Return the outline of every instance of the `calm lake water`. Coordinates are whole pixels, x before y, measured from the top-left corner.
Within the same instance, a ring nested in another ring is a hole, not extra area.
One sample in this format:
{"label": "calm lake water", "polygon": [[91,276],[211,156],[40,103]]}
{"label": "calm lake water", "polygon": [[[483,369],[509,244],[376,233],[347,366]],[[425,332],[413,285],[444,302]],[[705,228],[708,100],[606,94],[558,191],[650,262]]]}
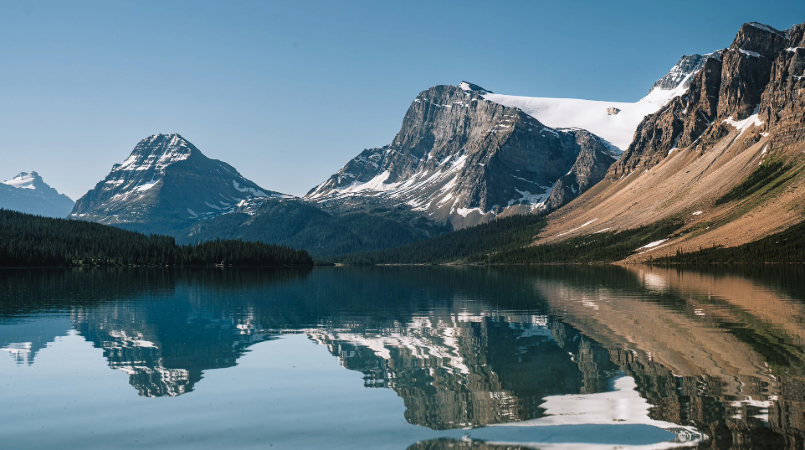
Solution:
{"label": "calm lake water", "polygon": [[417,449],[666,449],[670,448],[753,449],[802,448],[805,437],[805,273],[800,267],[711,271],[633,267],[554,266],[530,268],[319,268],[309,271],[199,270],[0,270],[0,447],[12,449],[206,448]]}

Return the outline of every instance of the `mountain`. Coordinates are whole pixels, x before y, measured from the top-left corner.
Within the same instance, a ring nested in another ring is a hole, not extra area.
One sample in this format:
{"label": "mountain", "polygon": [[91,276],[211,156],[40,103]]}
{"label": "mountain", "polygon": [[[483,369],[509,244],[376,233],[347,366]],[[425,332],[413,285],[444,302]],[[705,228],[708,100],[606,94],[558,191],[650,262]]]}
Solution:
{"label": "mountain", "polygon": [[[550,206],[555,208],[598,180],[620,152],[605,140],[582,129],[555,129],[544,125],[518,108],[510,107],[485,99],[491,92],[473,84],[464,82],[457,86],[435,86],[419,94],[408,109],[400,131],[390,145],[363,151],[329,179],[310,191],[305,198],[337,211],[404,205],[438,223],[449,223],[455,228],[470,226],[499,216],[540,211]],[[567,177],[560,187],[562,193],[551,197],[552,190],[561,177]]]}
{"label": "mountain", "polygon": [[64,194],[60,194],[55,189],[48,185],[38,173],[33,172],[22,172],[15,177],[0,184],[0,209],[6,209],[44,216],[62,218],[67,216],[74,206],[74,202]]}
{"label": "mountain", "polygon": [[214,217],[235,209],[240,202],[257,197],[291,197],[264,189],[241,175],[231,166],[221,161],[207,158],[192,144],[177,134],[155,134],[139,142],[130,155],[123,163],[114,165],[110,173],[91,190],[77,201],[70,217],[103,223],[143,232],[169,233],[186,227],[199,220]]}
{"label": "mountain", "polygon": [[305,197],[335,211],[358,210],[380,205],[389,206],[403,205],[438,223],[448,223],[454,228],[462,228],[512,214],[552,211],[567,203],[603,179],[611,165],[630,144],[636,130],[645,117],[663,108],[668,102],[685,94],[694,78],[708,60],[721,54],[716,52],[708,55],[686,55],[661,79],[654,84],[646,97],[634,103],[515,96],[496,94],[473,83],[463,82],[456,86],[435,86],[419,94],[407,112],[400,131],[390,145],[363,151],[329,179],[310,191]]}
{"label": "mountain", "polygon": [[[619,230],[637,230],[640,258],[652,257],[658,249],[682,243],[685,251],[720,244],[737,245],[777,232],[802,220],[800,180],[803,176],[803,83],[805,25],[784,31],[754,23],[744,25],[728,48],[704,55],[686,55],[636,103],[504,96],[470,83],[434,86],[420,93],[410,105],[398,133],[389,145],[365,150],[301,199],[265,190],[240,176],[230,165],[207,158],[179,135],[154,135],[140,142],[130,157],[77,203],[71,217],[107,223],[139,231],[169,233],[182,242],[197,242],[218,237],[262,241],[310,248],[318,256],[382,249],[517,214],[552,213],[536,241],[552,243],[597,232],[607,232],[605,239],[616,241]],[[671,224],[681,224],[669,241],[641,243],[643,238],[668,230]]]}
{"label": "mountain", "polygon": [[734,246],[754,241],[792,226],[805,218],[802,201],[805,159],[805,23],[783,31],[759,23],[748,23],[742,26],[728,48],[707,56],[699,71],[691,78],[687,91],[644,119],[637,128],[635,138],[618,161],[610,167],[604,180],[548,218],[548,225],[540,235],[539,242],[552,242],[604,230],[617,231],[675,219],[682,224],[680,229],[634,255],[631,260],[654,258],[680,250],[685,253],[715,246]]}
{"label": "mountain", "polygon": [[231,165],[207,158],[192,144],[177,134],[157,134],[140,141],[131,154],[122,164],[115,165],[109,175],[76,203],[70,218],[102,223],[138,232],[171,235],[181,244],[195,244],[220,238],[263,242],[308,249],[318,257],[372,250],[401,245],[447,232],[450,228],[433,223],[410,211],[393,208],[378,208],[368,211],[335,213],[324,209],[318,204],[264,189],[243,177]]}

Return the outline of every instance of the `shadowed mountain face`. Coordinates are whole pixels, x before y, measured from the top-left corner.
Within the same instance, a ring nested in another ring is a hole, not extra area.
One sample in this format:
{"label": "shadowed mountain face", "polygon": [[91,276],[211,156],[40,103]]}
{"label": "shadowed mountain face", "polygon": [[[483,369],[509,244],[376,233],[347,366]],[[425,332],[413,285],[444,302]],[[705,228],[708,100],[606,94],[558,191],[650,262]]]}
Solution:
{"label": "shadowed mountain face", "polygon": [[[635,427],[650,423],[696,441],[696,430],[713,438],[699,448],[794,448],[805,436],[802,395],[805,366],[801,268],[731,272],[682,271],[639,267],[546,267],[508,270],[433,268],[320,269],[311,272],[102,270],[4,272],[0,278],[0,348],[21,363],[37,367],[37,351],[72,329],[102,352],[110,368],[128,373],[130,383],[142,397],[190,396],[209,370],[235,370],[253,345],[283,337],[284,332],[302,333],[326,349],[347,370],[360,372],[366,388],[392,389],[403,400],[405,421],[437,431],[525,422],[534,426],[573,427],[619,423]],[[445,438],[415,448],[446,448],[455,441]],[[483,428],[469,432],[470,439],[489,440]]]}

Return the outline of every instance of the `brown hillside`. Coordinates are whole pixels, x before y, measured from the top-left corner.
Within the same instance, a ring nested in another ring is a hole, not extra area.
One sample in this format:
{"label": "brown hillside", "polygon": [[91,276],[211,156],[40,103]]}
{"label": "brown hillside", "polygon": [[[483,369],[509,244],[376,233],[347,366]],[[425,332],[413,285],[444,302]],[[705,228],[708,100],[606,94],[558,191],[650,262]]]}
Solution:
{"label": "brown hillside", "polygon": [[[713,58],[697,75],[686,94],[673,100],[661,110],[645,119],[636,132],[635,140],[619,161],[610,168],[607,178],[572,202],[549,216],[549,224],[539,237],[538,243],[558,241],[574,236],[633,228],[667,219],[681,219],[685,225],[665,241],[628,258],[626,262],[636,262],[673,253],[680,248],[687,252],[714,245],[733,246],[753,241],[805,220],[805,193],[803,189],[805,152],[805,23],[783,33],[760,24],[745,24],[721,59]],[[761,166],[782,168],[753,189],[745,190],[741,184]],[[737,186],[744,195],[731,195],[732,200],[716,204],[718,200]],[[690,142],[684,149],[675,146]]]}

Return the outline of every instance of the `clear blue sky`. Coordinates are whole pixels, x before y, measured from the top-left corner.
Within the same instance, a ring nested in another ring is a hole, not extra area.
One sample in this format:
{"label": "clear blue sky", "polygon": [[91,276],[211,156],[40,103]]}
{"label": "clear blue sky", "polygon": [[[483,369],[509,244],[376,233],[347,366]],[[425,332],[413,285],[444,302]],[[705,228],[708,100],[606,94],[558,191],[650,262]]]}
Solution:
{"label": "clear blue sky", "polygon": [[152,1],[2,1],[0,6],[0,179],[7,179],[21,171],[38,170],[52,186],[76,199],[102,179],[115,163],[122,162],[140,139],[155,133],[179,132],[210,157],[224,160],[264,188],[301,195],[333,173],[363,149],[388,144],[398,130],[406,110],[417,93],[433,85],[471,81],[499,93],[622,101],[635,101],[684,54],[703,53],[728,46],[742,23],[756,20],[781,29],[805,21],[803,1],[687,1],[516,1],[499,2],[445,1]]}

